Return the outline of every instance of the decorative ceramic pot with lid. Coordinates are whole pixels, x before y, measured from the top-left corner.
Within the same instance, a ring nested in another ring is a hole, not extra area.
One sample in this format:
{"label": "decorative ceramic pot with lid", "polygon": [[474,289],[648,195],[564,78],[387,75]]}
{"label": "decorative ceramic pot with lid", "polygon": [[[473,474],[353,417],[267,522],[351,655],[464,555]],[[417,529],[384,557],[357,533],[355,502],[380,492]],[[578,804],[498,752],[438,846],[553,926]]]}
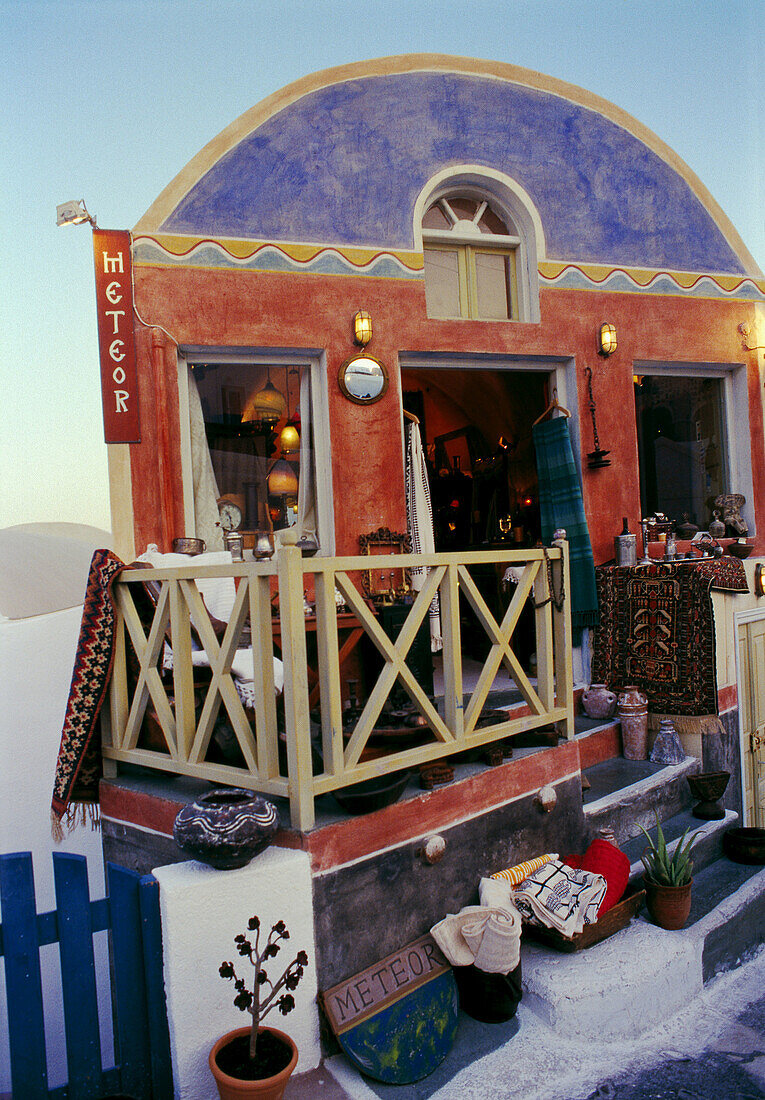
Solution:
{"label": "decorative ceramic pot with lid", "polygon": [[582,706],[586,715],[593,719],[604,719],[611,718],[615,713],[617,702],[617,697],[615,693],[609,690],[605,684],[593,684],[582,694]]}

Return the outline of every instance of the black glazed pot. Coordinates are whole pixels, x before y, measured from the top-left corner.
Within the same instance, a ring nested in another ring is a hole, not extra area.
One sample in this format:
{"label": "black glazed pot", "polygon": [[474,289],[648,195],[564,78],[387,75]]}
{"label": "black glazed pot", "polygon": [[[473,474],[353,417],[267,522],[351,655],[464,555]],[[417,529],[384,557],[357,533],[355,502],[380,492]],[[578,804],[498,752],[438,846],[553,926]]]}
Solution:
{"label": "black glazed pot", "polygon": [[173,833],[176,844],[192,857],[217,869],[232,869],[244,866],[257,854],[268,846],[279,825],[277,808],[261,796],[249,790],[238,788],[221,788],[209,792],[183,807],[175,818]]}

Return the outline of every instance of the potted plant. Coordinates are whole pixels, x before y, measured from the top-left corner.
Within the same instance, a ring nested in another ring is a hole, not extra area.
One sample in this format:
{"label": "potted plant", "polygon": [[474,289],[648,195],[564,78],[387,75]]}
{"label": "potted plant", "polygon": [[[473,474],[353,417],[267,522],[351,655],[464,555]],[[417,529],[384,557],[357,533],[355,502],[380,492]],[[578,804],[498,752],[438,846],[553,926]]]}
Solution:
{"label": "potted plant", "polygon": [[248,922],[248,930],[255,933],[255,945],[243,934],[236,935],[234,940],[239,955],[248,959],[254,970],[252,989],[248,988],[244,978],[238,976],[232,962],[224,960],[219,969],[220,977],[233,981],[236,992],[233,1005],[252,1016],[251,1026],[236,1029],[225,1034],[218,1040],[209,1055],[209,1063],[222,1100],[231,1100],[256,1097],[260,1100],[279,1100],[297,1063],[298,1053],[296,1045],[286,1033],[274,1028],[261,1026],[264,1018],[275,1006],[285,1016],[296,1006],[292,994],[303,976],[308,960],[307,952],[300,950],[276,980],[269,977],[264,964],[280,952],[280,942],[290,939],[284,920],[274,924],[262,949],[260,919],[254,915]]}
{"label": "potted plant", "polygon": [[653,921],[664,929],[676,930],[683,927],[690,913],[693,863],[690,857],[691,849],[699,834],[695,833],[686,841],[688,828],[684,833],[671,856],[668,851],[664,834],[656,813],[657,838],[655,842],[644,827],[639,826],[650,843],[642,858],[645,869],[646,904]]}

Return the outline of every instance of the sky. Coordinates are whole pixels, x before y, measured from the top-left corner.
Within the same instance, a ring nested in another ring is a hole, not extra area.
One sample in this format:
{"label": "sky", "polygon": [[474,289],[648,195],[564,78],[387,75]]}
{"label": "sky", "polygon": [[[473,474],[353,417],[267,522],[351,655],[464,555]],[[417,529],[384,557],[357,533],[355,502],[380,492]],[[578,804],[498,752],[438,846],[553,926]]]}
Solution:
{"label": "sky", "polygon": [[164,187],[205,144],[247,109],[291,81],[333,65],[401,53],[434,52],[509,62],[573,83],[616,104],[652,130],[684,159],[728,215],[761,269],[765,270],[765,85],[761,77],[765,42],[765,0],[404,0],[0,0],[0,77],[3,108],[0,123],[0,526],[58,520],[110,527],[106,453],[102,427],[92,251],[88,226],[56,228],[56,204],[82,197],[102,228],[132,228]]}

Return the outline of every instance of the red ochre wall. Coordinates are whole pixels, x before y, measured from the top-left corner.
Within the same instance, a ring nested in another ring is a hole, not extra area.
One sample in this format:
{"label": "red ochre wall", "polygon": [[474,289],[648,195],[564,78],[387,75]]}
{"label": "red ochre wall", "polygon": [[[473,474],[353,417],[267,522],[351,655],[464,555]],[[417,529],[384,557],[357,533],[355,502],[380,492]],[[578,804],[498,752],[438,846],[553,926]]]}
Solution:
{"label": "red ochre wall", "polygon": [[[382,526],[405,530],[404,493],[401,442],[399,353],[417,351],[573,358],[576,364],[585,505],[596,563],[613,557],[613,538],[625,515],[635,531],[640,517],[637,444],[632,376],[635,361],[734,364],[748,361],[736,326],[746,320],[754,327],[754,307],[747,303],[666,296],[569,290],[540,291],[541,324],[433,320],[426,317],[424,284],[418,281],[143,266],[136,268],[136,304],[142,318],[167,330],[180,345],[317,349],[326,353],[337,554],[357,553],[359,534]],[[130,446],[136,548],[154,542],[167,551],[174,536],[183,533],[183,522],[176,358],[173,342],[155,329],[138,331],[142,443]],[[344,399],[336,381],[341,364],[357,350],[351,340],[351,318],[359,307],[371,312],[375,331],[369,350],[389,369],[390,387],[382,400],[366,408]],[[765,469],[762,388],[754,356],[749,356],[749,406],[757,530],[765,532],[765,486],[756,473]],[[591,366],[600,446],[610,451],[611,467],[588,470],[585,457],[594,447],[584,365]],[[596,354],[596,332],[605,319],[617,326],[618,350],[607,360]],[[756,539],[756,553],[765,551],[765,537]]]}

